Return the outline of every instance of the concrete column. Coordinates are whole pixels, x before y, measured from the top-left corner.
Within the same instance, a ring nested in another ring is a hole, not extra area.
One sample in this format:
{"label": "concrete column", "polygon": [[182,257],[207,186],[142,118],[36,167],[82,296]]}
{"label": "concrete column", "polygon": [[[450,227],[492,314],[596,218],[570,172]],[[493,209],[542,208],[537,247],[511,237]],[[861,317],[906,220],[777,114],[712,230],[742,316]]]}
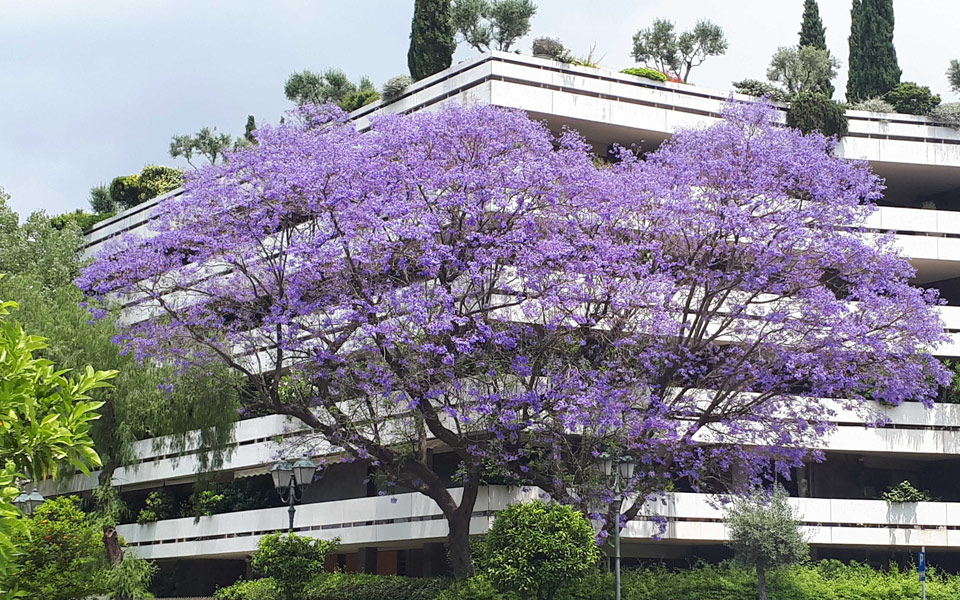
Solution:
{"label": "concrete column", "polygon": [[359,549],[359,568],[360,572],[371,574],[378,574],[378,551],[376,547],[367,547]]}

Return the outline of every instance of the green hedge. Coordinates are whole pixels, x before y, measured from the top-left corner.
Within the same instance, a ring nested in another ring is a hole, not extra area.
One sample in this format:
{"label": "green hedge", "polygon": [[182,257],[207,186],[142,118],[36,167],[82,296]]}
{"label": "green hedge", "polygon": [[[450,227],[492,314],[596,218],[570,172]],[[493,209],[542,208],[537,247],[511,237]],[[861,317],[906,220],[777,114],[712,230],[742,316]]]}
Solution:
{"label": "green hedge", "polygon": [[444,590],[451,585],[452,581],[444,578],[423,578],[361,574],[329,573],[315,578],[304,590],[304,600],[434,600]]}
{"label": "green hedge", "polygon": [[[854,563],[847,565],[831,559],[809,565],[803,565],[772,573],[768,578],[768,597],[783,600],[909,600],[921,598],[921,588],[916,570],[899,571],[895,568],[880,570]],[[672,570],[658,567],[629,571],[624,575],[624,600],[755,600],[757,596],[756,572],[728,564],[714,566],[702,564],[690,569]],[[927,588],[927,600],[943,600],[960,598],[960,576],[929,576]]]}
{"label": "green hedge", "polygon": [[[882,570],[855,563],[848,565],[832,559],[772,572],[768,577],[768,597],[777,600],[921,600],[921,590],[916,569],[899,570],[894,567]],[[689,568],[671,569],[659,566],[624,570],[622,588],[623,600],[755,600],[757,596],[756,572],[728,563],[710,565],[701,563]],[[491,585],[480,577],[456,584],[450,579],[334,573],[319,575],[306,587],[300,600],[519,600],[513,595],[496,593]],[[568,588],[559,593],[554,600],[608,600],[613,597],[613,579],[610,574],[597,572],[579,585]],[[219,591],[215,597],[219,600],[278,600],[279,596],[270,578],[248,582],[243,582]],[[927,600],[955,600],[960,598],[960,576],[939,574],[933,570],[928,576]]]}

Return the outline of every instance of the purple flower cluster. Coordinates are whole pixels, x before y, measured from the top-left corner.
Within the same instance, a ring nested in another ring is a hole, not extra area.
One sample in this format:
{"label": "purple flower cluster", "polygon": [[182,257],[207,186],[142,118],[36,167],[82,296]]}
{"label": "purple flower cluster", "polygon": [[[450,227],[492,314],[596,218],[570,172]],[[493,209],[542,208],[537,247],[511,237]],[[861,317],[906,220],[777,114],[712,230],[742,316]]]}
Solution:
{"label": "purple flower cluster", "polygon": [[809,455],[807,448],[831,430],[829,398],[851,407],[916,400],[929,403],[948,375],[928,350],[944,338],[934,295],[909,285],[913,270],[884,237],[866,236],[858,229],[883,190],[865,164],[835,158],[833,140],[776,126],[769,106],[731,104],[719,125],[681,132],[642,160],[625,151],[616,165],[597,168],[587,143],[572,131],[556,137],[521,113],[485,106],[380,118],[362,135],[335,110],[313,108],[293,124],[258,129],[258,144],[189,177],[184,195],[164,202],[150,238],[121,237],[87,268],[77,283],[96,299],[124,302],[140,319],[126,330],[122,342],[142,358],[189,363],[224,361],[250,379],[247,407],[300,417],[335,447],[380,469],[389,479],[432,496],[452,520],[458,509],[428,457],[436,439],[459,456],[465,489],[461,507],[489,473],[544,490],[591,513],[615,497],[610,480],[596,465],[601,452],[631,456],[638,468],[623,490],[642,499],[682,482],[695,487],[754,481],[772,468],[784,472]]}

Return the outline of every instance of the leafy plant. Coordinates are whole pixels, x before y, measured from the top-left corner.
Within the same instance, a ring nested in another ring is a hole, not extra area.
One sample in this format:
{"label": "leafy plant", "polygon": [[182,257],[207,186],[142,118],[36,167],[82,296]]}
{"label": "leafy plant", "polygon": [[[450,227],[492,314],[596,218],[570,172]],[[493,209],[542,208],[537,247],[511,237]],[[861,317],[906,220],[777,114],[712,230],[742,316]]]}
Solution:
{"label": "leafy plant", "polygon": [[948,82],[953,92],[960,92],[960,61],[954,59],[950,61],[947,73]]}
{"label": "leafy plant", "polygon": [[759,600],[766,600],[766,572],[770,570],[798,563],[809,555],[808,546],[799,529],[799,523],[792,508],[787,501],[787,495],[783,488],[777,487],[772,494],[761,490],[755,490],[735,500],[727,511],[726,520],[730,538],[728,545],[734,550],[737,561],[748,567],[756,569],[760,591]]}
{"label": "leafy plant", "polygon": [[151,562],[144,560],[128,551],[124,555],[122,561],[105,572],[106,587],[110,594],[110,598],[118,600],[145,600],[153,597],[147,590],[153,578],[157,571],[157,567]]}
{"label": "leafy plant", "polygon": [[882,98],[877,97],[861,101],[853,104],[851,108],[858,110],[882,113],[893,113],[897,111],[894,106]]}
{"label": "leafy plant", "polygon": [[927,116],[933,121],[938,124],[944,125],[956,128],[960,128],[960,102],[953,102],[941,104],[932,109]]}
{"label": "leafy plant", "polygon": [[139,513],[137,519],[137,523],[144,524],[175,517],[177,514],[176,502],[170,492],[164,488],[160,488],[149,493],[145,501],[145,506]]}
{"label": "leafy plant", "polygon": [[600,556],[593,529],[583,515],[572,508],[558,503],[536,500],[531,502],[517,503],[498,513],[484,541],[480,563],[483,572],[499,592],[515,592],[523,597],[552,600],[559,590],[586,577],[597,568]]}
{"label": "leafy plant", "polygon": [[289,534],[268,534],[259,541],[257,550],[253,555],[251,562],[254,571],[262,576],[273,578],[283,598],[291,600],[299,596],[307,582],[314,576],[322,573],[325,557],[336,549],[339,540],[330,541]]}
{"label": "leafy plant", "polygon": [[441,71],[449,67],[456,47],[454,38],[455,34],[451,20],[451,7],[450,0],[416,0],[414,6],[414,14],[411,26],[410,44],[407,56],[409,72],[414,79],[419,80]]}
{"label": "leafy plant", "polygon": [[880,499],[884,500],[891,503],[900,503],[923,502],[931,501],[931,495],[926,491],[916,489],[907,479],[898,484],[889,488],[881,494]]}
{"label": "leafy plant", "polygon": [[805,134],[816,131],[826,136],[845,136],[848,130],[848,122],[843,105],[819,93],[803,92],[792,100],[786,116],[787,125],[798,129]]}
{"label": "leafy plant", "polygon": [[644,67],[639,68],[627,68],[620,71],[621,73],[663,82],[667,80],[667,75],[655,69]]}
{"label": "leafy plant", "polygon": [[753,79],[745,79],[732,84],[734,88],[738,93],[758,97],[766,97],[771,100],[781,102],[786,101],[788,97],[786,93],[778,87],[762,81]]}
{"label": "leafy plant", "polygon": [[940,96],[932,93],[928,86],[920,86],[912,82],[904,82],[895,87],[884,96],[884,100],[891,104],[898,113],[921,115],[926,115],[935,107],[940,104]]}
{"label": "leafy plant", "polygon": [[214,594],[214,600],[281,600],[281,595],[279,587],[274,579],[270,577],[252,580],[240,581],[230,586],[218,589]]}
{"label": "leafy plant", "polygon": [[383,86],[382,92],[383,102],[388,103],[397,100],[414,81],[412,77],[405,75],[401,75],[392,78],[385,82]]}

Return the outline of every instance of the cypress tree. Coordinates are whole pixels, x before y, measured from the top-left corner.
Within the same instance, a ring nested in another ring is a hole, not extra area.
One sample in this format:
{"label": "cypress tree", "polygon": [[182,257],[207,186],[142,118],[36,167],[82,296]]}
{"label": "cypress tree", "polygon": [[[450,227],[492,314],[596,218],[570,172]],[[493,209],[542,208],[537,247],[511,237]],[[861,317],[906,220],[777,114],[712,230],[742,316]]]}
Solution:
{"label": "cypress tree", "polygon": [[804,0],[804,8],[801,29],[799,33],[799,47],[812,46],[826,50],[825,31],[822,21],[820,17],[818,5],[816,0]]}
{"label": "cypress tree", "polygon": [[[799,47],[812,46],[823,50],[827,50],[825,35],[825,28],[820,17],[818,4],[816,0],[804,0],[804,8],[801,27],[799,34]],[[827,96],[832,98],[834,91],[834,87],[829,78],[820,82],[820,87]]]}
{"label": "cypress tree", "polygon": [[452,62],[452,56],[455,49],[454,32],[451,21],[451,9],[450,0],[416,0],[410,36],[411,41],[408,53],[408,65],[411,76],[417,81],[449,67]]}
{"label": "cypress tree", "polygon": [[894,23],[893,0],[853,0],[851,12],[851,23],[849,67],[847,86],[847,101],[857,101],[882,96],[899,84],[901,71],[898,65],[893,39]]}

